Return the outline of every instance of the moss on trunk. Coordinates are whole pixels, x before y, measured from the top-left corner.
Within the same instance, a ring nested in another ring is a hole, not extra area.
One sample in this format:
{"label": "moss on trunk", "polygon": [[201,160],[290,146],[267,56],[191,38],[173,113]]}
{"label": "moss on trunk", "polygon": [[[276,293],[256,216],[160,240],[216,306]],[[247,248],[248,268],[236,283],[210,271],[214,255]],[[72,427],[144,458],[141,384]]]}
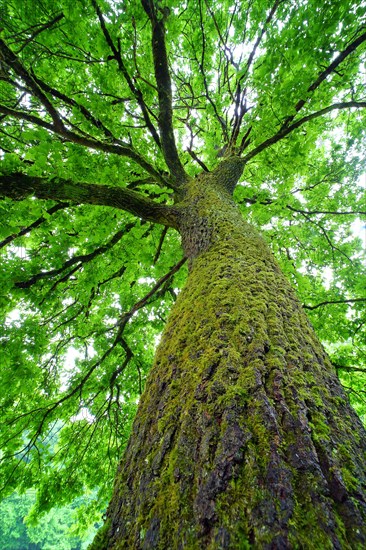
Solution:
{"label": "moss on trunk", "polygon": [[231,199],[230,188],[220,173],[200,177],[192,181],[180,208],[180,231],[191,266],[187,284],[179,297],[162,338],[134,425],[133,434],[117,475],[115,489],[108,511],[108,523],[97,549],[209,549],[364,548],[366,543],[365,490],[365,434],[359,420],[349,405],[330,363],[295,295],[260,235],[244,221]]}

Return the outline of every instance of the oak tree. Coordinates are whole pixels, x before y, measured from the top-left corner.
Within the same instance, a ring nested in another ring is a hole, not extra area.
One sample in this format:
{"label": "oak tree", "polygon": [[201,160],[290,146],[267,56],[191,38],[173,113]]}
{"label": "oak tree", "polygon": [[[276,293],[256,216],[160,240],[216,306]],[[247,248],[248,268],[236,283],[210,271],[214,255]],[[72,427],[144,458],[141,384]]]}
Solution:
{"label": "oak tree", "polygon": [[[36,514],[99,486],[99,499],[109,499],[117,462],[121,459],[105,524],[93,548],[362,548],[366,543],[365,431],[349,402],[349,396],[361,416],[365,414],[365,363],[361,348],[365,332],[362,243],[357,233],[366,207],[361,187],[365,163],[365,5],[363,1],[177,0],[83,0],[1,1],[0,6],[0,159],[2,355],[1,376],[1,484],[5,493],[37,486]],[[57,447],[49,442],[57,431]]]}

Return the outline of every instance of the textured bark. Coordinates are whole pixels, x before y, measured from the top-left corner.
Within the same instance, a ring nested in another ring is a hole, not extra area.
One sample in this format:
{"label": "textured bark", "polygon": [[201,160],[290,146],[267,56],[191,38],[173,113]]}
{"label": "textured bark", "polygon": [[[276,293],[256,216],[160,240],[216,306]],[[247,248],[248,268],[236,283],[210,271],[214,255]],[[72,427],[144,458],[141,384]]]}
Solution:
{"label": "textured bark", "polygon": [[157,203],[135,191],[124,188],[106,186],[102,185],[76,182],[59,178],[47,178],[27,175],[20,173],[16,173],[9,175],[0,175],[0,196],[8,197],[14,200],[20,200],[32,196],[42,199],[65,200],[78,204],[90,204],[122,209],[131,213],[145,220],[163,224],[172,227],[176,227],[176,213],[174,208],[166,205]]}
{"label": "textured bark", "polygon": [[190,273],[186,287],[180,294],[162,338],[134,425],[132,436],[117,475],[114,493],[107,514],[107,522],[93,544],[96,549],[211,549],[366,548],[365,432],[359,420],[349,405],[334,371],[294,293],[260,235],[243,219],[229,196],[242,167],[224,163],[217,173],[203,175],[191,182],[185,199],[180,206],[180,228],[186,253],[190,260]]}

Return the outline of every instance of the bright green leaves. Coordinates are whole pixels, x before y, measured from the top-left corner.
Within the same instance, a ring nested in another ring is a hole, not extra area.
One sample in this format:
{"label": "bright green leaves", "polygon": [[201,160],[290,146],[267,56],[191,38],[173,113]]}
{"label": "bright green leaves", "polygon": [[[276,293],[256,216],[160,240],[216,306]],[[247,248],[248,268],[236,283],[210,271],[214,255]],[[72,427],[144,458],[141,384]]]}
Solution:
{"label": "bright green leaves", "polygon": [[[89,487],[99,486],[105,497],[130,429],[132,417],[169,309],[185,279],[185,267],[164,282],[150,297],[149,291],[182,257],[177,235],[114,209],[31,200],[0,202],[0,229],[1,381],[2,443],[5,460],[1,479],[6,491],[16,486],[39,486],[37,511],[71,499]],[[159,107],[148,17],[139,2],[98,1],[105,25],[104,31],[93,2],[57,1],[28,2],[0,1],[2,38],[35,80],[26,82],[0,57],[0,174],[23,172],[27,175],[128,187],[161,203],[173,204],[172,194],[132,159],[99,146],[132,148],[166,178],[168,169],[150,127],[158,128]],[[324,70],[358,37],[365,21],[365,2],[335,1],[270,2],[266,0],[175,2],[158,3],[160,18],[167,14],[165,35],[172,86],[173,123],[179,154],[186,171],[194,177],[205,167],[212,170],[226,153],[229,139],[246,154],[288,125],[335,103],[364,101],[365,42],[352,52],[315,89],[310,89]],[[282,267],[297,290],[321,339],[325,342],[359,413],[364,414],[361,386],[364,381],[362,372],[351,369],[364,367],[362,351],[365,324],[362,253],[360,231],[365,202],[361,185],[365,177],[365,108],[354,107],[311,119],[249,160],[235,195],[245,217],[263,231]],[[51,113],[35,92],[35,82],[58,113],[65,130],[55,132]],[[57,429],[57,447],[48,444],[50,435]],[[98,500],[89,509],[94,515]],[[124,322],[123,339],[118,332]]]}
{"label": "bright green leaves", "polygon": [[1,163],[1,173],[4,175],[10,174],[14,172],[16,172],[20,170],[21,164],[19,157],[14,153],[5,153],[3,157],[3,159]]}
{"label": "bright green leaves", "polygon": [[[41,518],[36,517],[38,523],[34,525],[35,501],[35,491],[29,491],[23,494],[14,493],[0,504],[0,536],[3,550],[35,550],[56,547],[62,550],[71,550],[77,548],[86,549],[93,536],[93,529],[88,532],[84,538],[77,535],[76,516],[76,507],[86,507],[92,503],[92,495],[80,498],[68,506],[63,508],[59,507],[54,509]],[[100,523],[100,514],[94,519]]]}
{"label": "bright green leaves", "polygon": [[[104,502],[110,490],[116,464],[128,437],[136,406],[152,361],[155,345],[180,282],[169,279],[146,303],[145,309],[139,310],[129,319],[120,342],[116,341],[119,328],[118,322],[148,293],[155,282],[169,271],[181,254],[174,234],[169,232],[162,239],[162,228],[137,221],[130,215],[108,209],[83,206],[65,207],[52,212],[41,207],[41,203],[29,199],[8,208],[8,224],[3,229],[2,238],[13,232],[14,238],[2,252],[2,277],[6,285],[3,297],[3,327],[0,337],[2,351],[1,386],[7,390],[1,397],[2,417],[6,430],[1,432],[1,447],[5,457],[1,474],[1,485],[6,494],[16,487],[26,488],[37,486],[37,513],[66,502],[85,492],[86,488],[98,486]],[[37,218],[41,222],[28,233],[17,238],[15,234],[25,226],[31,226]],[[56,431],[58,443],[49,445],[49,436]]]}

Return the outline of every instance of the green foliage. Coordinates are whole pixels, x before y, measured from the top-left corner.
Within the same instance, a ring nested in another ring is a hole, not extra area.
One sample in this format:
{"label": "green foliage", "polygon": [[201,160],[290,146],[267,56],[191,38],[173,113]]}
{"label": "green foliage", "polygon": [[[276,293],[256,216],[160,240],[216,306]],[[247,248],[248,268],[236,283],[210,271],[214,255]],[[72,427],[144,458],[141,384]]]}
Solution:
{"label": "green foliage", "polygon": [[6,550],[52,550],[56,548],[62,550],[81,550],[87,547],[94,533],[92,528],[82,539],[73,534],[73,524],[75,520],[75,507],[80,506],[85,499],[79,499],[71,505],[61,508],[55,508],[45,515],[34,526],[27,515],[35,502],[35,496],[34,491],[29,491],[21,495],[14,493],[3,501],[0,505],[0,531],[1,549]]}
{"label": "green foliage", "polygon": [[[168,12],[165,35],[172,85],[173,125],[180,159],[190,177],[215,167],[224,153],[248,155],[285,126],[335,104],[358,103],[314,117],[250,158],[234,195],[246,219],[261,229],[308,311],[315,328],[329,352],[360,416],[365,419],[365,324],[361,216],[365,211],[365,112],[364,108],[365,42],[361,42],[313,91],[308,90],[321,74],[363,31],[366,19],[365,2],[346,0],[283,2],[222,0],[166,2],[157,2],[159,20]],[[0,205],[1,398],[1,458],[0,485],[4,495],[37,486],[36,516],[68,502],[97,486],[100,491],[92,504],[85,505],[85,518],[95,519],[96,510],[108,501],[117,462],[129,436],[131,424],[159,337],[176,294],[185,282],[185,267],[162,282],[156,292],[148,294],[182,257],[177,233],[120,210],[99,206],[30,198],[17,202],[6,194]],[[165,177],[168,171],[167,159],[148,125],[158,129],[159,106],[148,17],[139,1],[98,2],[108,34],[116,49],[112,50],[93,2],[69,0],[0,0],[1,37],[28,73],[27,78],[0,53],[0,176],[17,173],[132,189],[160,204],[171,205],[174,199],[168,179],[159,182],[149,166]],[[126,154],[107,149],[111,146],[129,148],[143,157],[148,166]],[[47,99],[58,113],[56,123]],[[66,129],[58,132],[57,122]],[[51,437],[57,431],[57,444]]]}

